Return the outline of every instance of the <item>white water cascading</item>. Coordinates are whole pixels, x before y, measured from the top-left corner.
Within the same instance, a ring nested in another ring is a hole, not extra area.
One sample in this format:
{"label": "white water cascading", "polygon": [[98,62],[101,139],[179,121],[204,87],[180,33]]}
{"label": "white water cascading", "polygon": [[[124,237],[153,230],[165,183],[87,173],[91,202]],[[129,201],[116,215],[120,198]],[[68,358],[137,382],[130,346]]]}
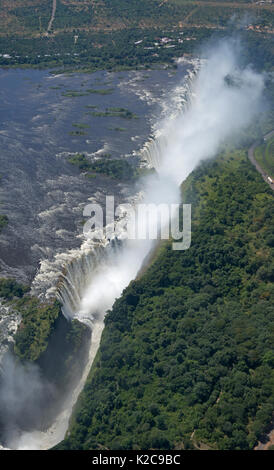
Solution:
{"label": "white water cascading", "polygon": [[[139,158],[148,162],[148,166],[156,168],[158,177],[148,176],[144,183],[143,203],[180,203],[179,185],[202,160],[214,156],[223,142],[249,123],[257,109],[263,88],[263,78],[249,69],[238,68],[235,46],[229,42],[219,45],[209,55],[208,61],[201,68],[191,88],[191,99],[181,98],[181,111],[176,114],[172,108],[170,113],[156,129],[154,136],[143,149]],[[106,239],[99,245],[92,242],[84,242],[80,250],[76,250],[65,255],[58,255],[52,265],[44,263],[36,279],[37,282],[43,280],[49,283],[58,278],[57,295],[63,304],[64,314],[70,318],[76,318],[90,326],[92,331],[91,349],[88,362],[78,387],[68,399],[51,429],[44,433],[33,433],[22,436],[16,444],[17,448],[48,448],[60,441],[64,436],[73,407],[83,386],[99,345],[105,314],[130,281],[135,278],[154,242],[150,240],[126,240],[121,234],[121,243],[114,243]],[[225,80],[228,75],[238,77],[237,86],[229,86]],[[52,294],[53,290],[48,289],[48,295]]]}
{"label": "white water cascading", "polygon": [[[101,335],[104,325],[104,316],[131,280],[135,278],[142,266],[143,261],[154,243],[148,240],[142,242],[126,240],[126,234],[123,228],[118,230],[112,240],[106,237],[100,242],[88,239],[84,240],[79,250],[75,249],[65,253],[58,253],[53,261],[43,260],[40,269],[35,278],[32,287],[32,292],[42,298],[56,296],[61,302],[64,315],[69,319],[77,319],[90,327],[92,335],[88,359],[82,374],[81,380],[65,401],[52,426],[46,430],[20,433],[9,444],[11,448],[22,449],[47,449],[55,445],[62,440],[68,427],[69,420],[74,406],[87,378],[91,366],[99,346]],[[145,162],[145,166],[158,169],[168,146],[168,141],[164,134],[164,128],[160,129],[158,123],[153,136],[145,145],[139,154],[140,161]],[[170,121],[176,118],[176,115],[184,110],[191,99],[191,84],[195,74],[191,69],[181,85],[172,92],[171,101],[173,105],[171,109],[164,105],[166,117],[169,113]],[[129,200],[133,205],[147,199],[142,192]],[[193,64],[193,69],[198,70],[199,63],[196,59]]]}

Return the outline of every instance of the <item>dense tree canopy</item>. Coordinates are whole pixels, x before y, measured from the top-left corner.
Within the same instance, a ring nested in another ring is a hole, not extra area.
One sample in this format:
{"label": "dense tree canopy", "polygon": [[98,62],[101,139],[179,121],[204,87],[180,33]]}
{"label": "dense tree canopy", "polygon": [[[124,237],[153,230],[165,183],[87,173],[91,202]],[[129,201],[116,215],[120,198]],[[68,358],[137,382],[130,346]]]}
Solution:
{"label": "dense tree canopy", "polygon": [[273,407],[273,318],[273,237],[273,193],[248,162],[244,152],[236,152],[199,166],[183,185],[183,199],[192,203],[194,211],[192,242],[190,249],[184,252],[172,251],[170,242],[162,246],[156,259],[141,278],[131,283],[106,317],[100,349],[72,420],[67,438],[56,448],[63,449],[94,449],[103,446],[111,449],[186,448],[204,446],[219,449],[251,449],[271,422]]}

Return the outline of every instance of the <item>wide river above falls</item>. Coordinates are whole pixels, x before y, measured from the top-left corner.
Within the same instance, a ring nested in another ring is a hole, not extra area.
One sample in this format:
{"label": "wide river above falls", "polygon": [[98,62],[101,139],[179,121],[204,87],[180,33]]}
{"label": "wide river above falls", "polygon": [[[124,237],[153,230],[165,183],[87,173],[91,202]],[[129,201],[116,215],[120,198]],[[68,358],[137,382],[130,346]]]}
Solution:
{"label": "wide river above falls", "polygon": [[[125,158],[134,159],[159,121],[180,104],[180,94],[169,94],[178,87],[187,71],[193,67],[190,62],[181,61],[176,70],[169,69],[112,73],[103,71],[90,74],[69,74],[55,75],[48,71],[10,69],[0,71],[0,171],[1,175],[0,190],[0,213],[8,215],[9,225],[0,236],[0,276],[13,277],[26,283],[31,282],[39,266],[40,260],[53,258],[55,254],[79,246],[82,240],[77,236],[82,233],[83,208],[91,199],[99,202],[107,195],[114,195],[120,201],[126,200],[132,191],[131,187],[116,180],[99,175],[93,179],[88,179],[67,161],[70,153],[84,152],[94,159],[108,153],[108,158]],[[131,119],[109,116],[95,116],[94,113],[104,113],[107,108],[125,108],[137,117]]]}
{"label": "wide river above falls", "polygon": [[[1,165],[0,196],[0,213],[8,216],[8,225],[0,235],[0,277],[13,277],[22,282],[32,286],[32,292],[42,297],[53,289],[67,263],[76,258],[83,242],[83,209],[90,201],[104,204],[105,196],[114,196],[116,204],[129,201],[141,187],[100,174],[90,179],[67,160],[76,153],[84,153],[91,162],[99,158],[128,159],[129,163],[139,166],[147,165],[142,160],[142,150],[153,137],[165,119],[176,115],[185,103],[188,79],[195,66],[190,60],[180,60],[176,69],[167,69],[110,73],[103,71],[90,74],[67,74],[55,75],[49,71],[19,70],[0,70],[0,159]],[[5,443],[13,448],[30,448],[47,449],[64,438],[72,408],[82,388],[99,345],[105,310],[111,307],[116,295],[115,291],[109,293],[109,302],[96,320],[92,322],[92,337],[87,360],[80,379],[64,400],[62,408],[57,413],[55,422],[48,428],[23,432],[18,428],[11,441]],[[20,320],[4,306],[0,304],[0,364]],[[100,275],[112,276],[106,257]],[[137,274],[134,270],[130,275],[126,270],[124,285]],[[81,273],[77,271],[74,284],[81,283]],[[127,116],[119,116],[119,109],[128,110]],[[15,375],[24,377],[25,372],[18,369]]]}

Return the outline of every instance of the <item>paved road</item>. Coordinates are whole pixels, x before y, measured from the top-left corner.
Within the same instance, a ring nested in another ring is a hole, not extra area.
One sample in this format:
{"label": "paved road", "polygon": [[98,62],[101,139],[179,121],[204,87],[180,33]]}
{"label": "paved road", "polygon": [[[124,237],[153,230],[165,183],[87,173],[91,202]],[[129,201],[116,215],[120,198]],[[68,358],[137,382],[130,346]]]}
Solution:
{"label": "paved road", "polygon": [[[262,169],[256,160],[254,155],[254,151],[257,146],[261,144],[257,141],[249,148],[248,152],[248,156],[252,164],[256,167],[257,171],[261,174],[266,183],[270,186],[273,191],[274,189],[274,183],[272,183],[268,180],[268,176],[264,169]],[[273,130],[264,136],[264,140],[268,140],[274,133],[274,130]]]}

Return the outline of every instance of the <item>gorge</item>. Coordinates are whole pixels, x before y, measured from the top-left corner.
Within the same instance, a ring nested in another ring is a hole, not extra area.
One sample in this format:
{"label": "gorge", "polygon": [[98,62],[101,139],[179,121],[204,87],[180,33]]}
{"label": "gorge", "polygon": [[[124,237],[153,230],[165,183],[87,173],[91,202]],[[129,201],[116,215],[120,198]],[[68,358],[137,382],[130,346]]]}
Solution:
{"label": "gorge", "polygon": [[[152,137],[140,146],[137,154],[144,165],[156,169],[156,174],[145,176],[141,180],[138,193],[127,191],[122,199],[125,203],[132,200],[136,204],[141,201],[146,204],[180,204],[180,185],[202,160],[213,158],[228,139],[232,140],[243,129],[251,123],[260,107],[264,83],[263,77],[248,67],[241,67],[237,51],[237,44],[232,40],[220,43],[209,53],[206,61],[195,61],[186,66],[191,68],[180,79],[175,88],[170,90],[163,104],[162,118],[154,125]],[[56,412],[56,419],[47,429],[29,430],[16,429],[4,442],[5,447],[20,449],[47,449],[54,446],[64,438],[73,408],[84,385],[100,343],[100,338],[104,325],[104,317],[115,301],[132,280],[136,277],[155,242],[151,240],[127,240],[122,230],[120,237],[111,240],[105,239],[99,243],[82,239],[80,245],[66,251],[57,253],[52,250],[50,259],[46,258],[47,251],[43,246],[38,249],[44,252],[44,257],[32,283],[32,294],[48,299],[55,295],[61,303],[64,316],[70,320],[77,320],[87,325],[91,332],[88,355],[80,380],[64,401],[62,409]],[[22,270],[21,278],[30,276],[31,269],[28,265],[28,270]],[[66,246],[69,247],[73,231],[66,234]],[[7,267],[8,272],[16,273],[16,267]],[[65,189],[66,195],[70,198],[69,185]],[[79,200],[80,189],[78,185],[76,201]],[[51,211],[56,212],[57,208],[51,207]],[[33,253],[38,248],[33,245]],[[3,390],[8,394],[8,386]],[[164,222],[169,225],[169,219]]]}

